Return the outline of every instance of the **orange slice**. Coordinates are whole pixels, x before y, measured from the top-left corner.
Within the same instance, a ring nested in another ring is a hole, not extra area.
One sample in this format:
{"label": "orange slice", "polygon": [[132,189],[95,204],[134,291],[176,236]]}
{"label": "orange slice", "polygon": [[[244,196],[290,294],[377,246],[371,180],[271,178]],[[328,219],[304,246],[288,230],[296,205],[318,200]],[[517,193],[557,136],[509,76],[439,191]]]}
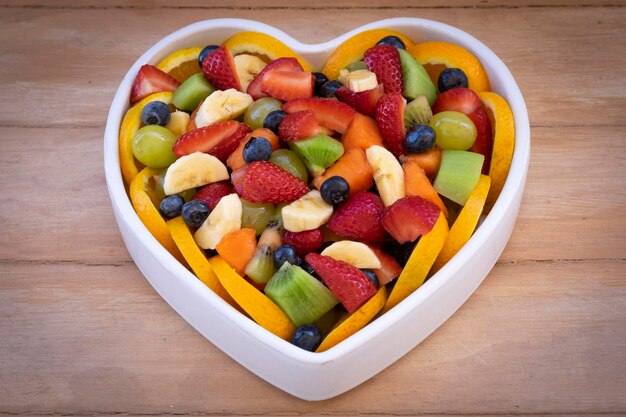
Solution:
{"label": "orange slice", "polygon": [[489,172],[491,179],[491,186],[487,199],[487,203],[490,207],[495,202],[501,191],[508,175],[513,155],[515,143],[515,129],[513,115],[508,103],[499,94],[492,92],[482,92],[478,94],[486,109],[492,124],[494,135],[492,155]]}
{"label": "orange slice", "polygon": [[382,286],[377,293],[358,309],[352,313],[346,315],[324,339],[315,352],[321,352],[326,351],[352,335],[369,323],[372,319],[383,307],[387,299],[386,287]]}
{"label": "orange slice", "polygon": [[267,330],[279,337],[286,340],[291,337],[296,328],[295,326],[281,309],[260,291],[242,277],[219,256],[215,256],[208,261],[217,275],[221,283],[226,290],[232,297],[254,321]]}
{"label": "orange slice", "polygon": [[422,285],[427,275],[443,246],[448,234],[448,223],[443,213],[440,213],[439,217],[431,231],[420,238],[403,270],[391,292],[383,310],[383,313],[391,309]]}
{"label": "orange slice", "polygon": [[435,85],[442,70],[446,68],[459,68],[467,75],[469,88],[476,92],[490,91],[490,83],[487,75],[482,65],[474,55],[461,46],[445,42],[433,41],[420,43],[410,47],[407,46],[407,51],[420,63],[425,67]]}
{"label": "orange slice", "polygon": [[229,49],[233,56],[244,54],[249,54],[258,56],[267,62],[283,57],[293,57],[297,59],[305,71],[312,71],[312,66],[289,47],[279,40],[269,35],[260,32],[244,31],[236,34],[232,36],[223,43]]}
{"label": "orange slice", "polygon": [[153,101],[161,101],[170,104],[173,97],[173,92],[159,92],[151,95],[138,102],[126,112],[121,124],[118,143],[120,164],[125,183],[130,184],[141,168],[141,165],[135,160],[132,149],[132,142],[135,134],[142,124],[141,117],[141,113],[145,105]]}
{"label": "orange slice", "polygon": [[378,41],[387,36],[393,35],[399,37],[404,42],[408,49],[415,44],[402,33],[388,29],[373,29],[357,34],[343,42],[327,59],[324,65],[322,72],[331,80],[337,79],[339,75],[340,70],[346,67],[350,63],[363,59],[364,52],[375,45]]}
{"label": "orange slice", "polygon": [[446,264],[463,246],[471,237],[477,225],[485,204],[491,182],[490,177],[481,175],[475,188],[472,192],[449,231],[448,236],[441,251],[438,256],[430,272],[432,275]]}
{"label": "orange slice", "polygon": [[202,49],[199,47],[194,47],[192,48],[180,49],[167,56],[157,66],[157,68],[167,73],[174,78],[180,83],[184,82],[189,76],[202,71],[198,62],[198,57]]}
{"label": "orange slice", "polygon": [[129,191],[131,202],[138,216],[142,222],[154,237],[160,242],[162,246],[184,265],[186,265],[184,258],[171,236],[168,227],[155,206],[153,190],[153,177],[160,172],[155,169],[146,167],[136,175],[130,184]]}

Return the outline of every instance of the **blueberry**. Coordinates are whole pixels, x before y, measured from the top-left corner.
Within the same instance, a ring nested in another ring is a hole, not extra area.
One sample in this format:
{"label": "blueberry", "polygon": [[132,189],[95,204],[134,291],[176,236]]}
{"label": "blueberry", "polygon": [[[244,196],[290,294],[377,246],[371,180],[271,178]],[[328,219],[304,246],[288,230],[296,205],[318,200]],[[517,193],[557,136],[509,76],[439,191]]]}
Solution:
{"label": "blueberry", "polygon": [[379,288],[380,287],[380,283],[378,279],[378,278],[374,272],[368,269],[362,269],[361,271],[365,274],[375,287],[375,288]]}
{"label": "blueberry", "polygon": [[433,128],[428,125],[417,125],[406,134],[404,141],[405,150],[409,153],[423,153],[433,148],[435,144],[436,134]]}
{"label": "blueberry", "polygon": [[297,255],[296,251],[293,246],[288,245],[284,245],[277,248],[275,252],[273,258],[275,267],[278,269],[286,262],[288,262],[292,265],[299,265],[303,262],[299,255]]}
{"label": "blueberry", "polygon": [[244,161],[248,164],[255,161],[267,161],[270,157],[272,153],[272,146],[270,142],[265,138],[261,137],[252,137],[245,145],[242,153]]}
{"label": "blueberry", "polygon": [[322,280],[316,272],[314,268],[307,262],[303,260],[300,266],[303,270],[326,286],[325,282]]}
{"label": "blueberry", "polygon": [[401,244],[395,241],[385,242],[383,249],[388,253],[394,257],[399,264],[403,267],[405,266],[414,249],[416,242],[406,242]]}
{"label": "blueberry", "polygon": [[169,108],[167,104],[161,101],[152,101],[144,106],[142,110],[141,116],[142,122],[146,125],[156,125],[165,126],[169,122],[171,113]]}
{"label": "blueberry", "polygon": [[205,47],[204,47],[200,53],[198,57],[198,62],[200,67],[202,68],[204,60],[208,54],[219,48],[219,46],[215,45],[209,45]]}
{"label": "blueberry", "polygon": [[399,37],[391,35],[385,37],[378,41],[377,45],[384,45],[382,44],[394,46],[399,49],[403,49],[406,50],[406,45]]}
{"label": "blueberry", "polygon": [[287,113],[283,110],[274,110],[267,114],[263,123],[263,127],[272,130],[276,134],[278,134],[278,128],[281,122]]}
{"label": "blueberry", "polygon": [[338,89],[344,85],[339,82],[340,81],[335,80],[332,80],[325,82],[320,88],[319,96],[325,98],[335,98],[335,94],[337,90]]}
{"label": "blueberry", "polygon": [[455,68],[445,68],[440,74],[438,80],[438,88],[441,94],[442,93],[450,89],[462,87],[467,88],[468,86],[468,80],[466,75],[461,69]]}
{"label": "blueberry", "polygon": [[332,176],[325,181],[320,188],[321,198],[327,203],[331,205],[337,205],[341,204],[347,200],[350,194],[350,187],[347,181],[342,176]]}
{"label": "blueberry", "polygon": [[183,198],[179,195],[171,195],[165,197],[161,202],[159,206],[159,210],[163,217],[170,219],[175,217],[181,214],[182,208],[185,202]]}
{"label": "blueberry", "polygon": [[313,324],[303,324],[296,329],[292,338],[291,342],[296,346],[308,351],[314,352],[321,343],[322,339],[322,335],[321,330],[317,325]]}
{"label": "blueberry", "polygon": [[319,72],[314,72],[313,74],[315,78],[314,91],[315,96],[319,96],[320,94],[321,86],[328,81],[328,78],[323,73]]}
{"label": "blueberry", "polygon": [[197,228],[201,226],[208,216],[210,211],[206,203],[198,200],[191,200],[183,205],[182,210],[182,215],[183,219],[188,226],[193,228]]}

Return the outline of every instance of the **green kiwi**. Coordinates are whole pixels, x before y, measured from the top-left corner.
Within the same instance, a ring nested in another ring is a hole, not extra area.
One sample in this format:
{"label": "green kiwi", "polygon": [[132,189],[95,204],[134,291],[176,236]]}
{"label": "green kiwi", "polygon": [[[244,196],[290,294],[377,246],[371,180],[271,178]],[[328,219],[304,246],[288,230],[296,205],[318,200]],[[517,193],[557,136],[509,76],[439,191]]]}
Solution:
{"label": "green kiwi", "polygon": [[281,245],[282,241],[281,237],[282,223],[281,209],[279,205],[259,238],[255,253],[245,269],[245,274],[256,283],[261,284],[267,283],[276,272],[273,257],[275,250]]}
{"label": "green kiwi", "polygon": [[425,95],[428,101],[429,105],[433,104],[437,96],[437,90],[429,75],[423,66],[415,60],[412,55],[405,50],[399,48],[398,51],[400,56],[403,79],[403,96],[409,100],[413,100],[420,95]]}
{"label": "green kiwi", "polygon": [[343,145],[338,141],[324,134],[319,135],[308,139],[289,143],[290,148],[294,151],[301,157],[311,175],[316,176],[322,175],[324,171],[336,161],[339,157],[343,155],[344,151]]}
{"label": "green kiwi", "polygon": [[437,192],[447,198],[463,206],[464,206],[479,180],[481,173],[484,157],[482,154],[461,150],[443,150],[441,162],[437,175],[433,184]]}
{"label": "green kiwi", "polygon": [[417,125],[428,125],[429,122],[433,115],[432,111],[428,103],[426,96],[420,95],[406,105],[404,116],[405,128],[407,132],[413,129]]}
{"label": "green kiwi", "polygon": [[242,208],[242,228],[245,227],[254,228],[258,237],[265,229],[268,223],[273,215],[275,210],[273,204],[262,204],[250,202],[241,198]]}
{"label": "green kiwi", "polygon": [[179,109],[187,111],[191,111],[195,110],[199,103],[216,90],[204,77],[203,73],[198,73],[191,76],[186,80],[175,90],[172,101],[175,106]]}

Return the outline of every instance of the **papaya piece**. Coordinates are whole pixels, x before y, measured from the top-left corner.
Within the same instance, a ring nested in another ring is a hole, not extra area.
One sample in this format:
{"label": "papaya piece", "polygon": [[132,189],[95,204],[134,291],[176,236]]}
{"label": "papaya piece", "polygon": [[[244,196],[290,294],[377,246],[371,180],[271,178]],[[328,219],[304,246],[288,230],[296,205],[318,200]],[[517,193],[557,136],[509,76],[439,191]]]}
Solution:
{"label": "papaya piece", "polygon": [[371,188],[373,184],[373,171],[368,161],[364,151],[358,148],[353,148],[346,152],[330,167],[322,175],[315,178],[312,183],[319,190],[326,179],[335,176],[341,176],[348,182],[351,194],[361,191],[365,191]]}
{"label": "papaya piece", "polygon": [[446,207],[442,200],[427,176],[424,170],[415,159],[406,159],[402,165],[404,173],[405,191],[407,196],[419,196],[437,205],[442,211],[447,218],[448,216],[448,212]]}
{"label": "papaya piece", "polygon": [[430,178],[434,178],[438,172],[441,162],[441,158],[442,152],[441,148],[435,147],[430,150],[423,153],[418,154],[414,154],[404,155],[400,157],[401,162],[403,163],[408,160],[414,161],[418,163],[421,168],[425,171],[426,175]]}
{"label": "papaya piece", "polygon": [[229,233],[224,236],[217,245],[216,249],[219,255],[232,267],[241,275],[245,275],[245,268],[254,255],[257,246],[256,235],[256,230],[251,228],[243,228]]}
{"label": "papaya piece", "polygon": [[243,158],[243,149],[247,142],[253,137],[262,137],[268,140],[272,146],[272,151],[278,150],[280,147],[279,138],[270,129],[264,128],[258,128],[246,135],[239,145],[228,158],[226,162],[226,165],[233,170],[233,171],[246,165],[246,164]]}
{"label": "papaya piece", "polygon": [[371,146],[375,145],[384,146],[382,135],[375,120],[372,118],[357,112],[354,116],[347,130],[343,135],[341,140],[345,151],[355,148],[359,148],[364,151]]}

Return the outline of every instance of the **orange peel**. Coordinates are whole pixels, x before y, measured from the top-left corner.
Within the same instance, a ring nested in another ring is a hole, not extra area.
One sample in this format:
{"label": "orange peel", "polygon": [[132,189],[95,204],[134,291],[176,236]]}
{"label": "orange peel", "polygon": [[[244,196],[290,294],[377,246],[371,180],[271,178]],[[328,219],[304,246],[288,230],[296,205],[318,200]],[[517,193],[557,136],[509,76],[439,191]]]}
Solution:
{"label": "orange peel", "polygon": [[174,78],[180,83],[184,82],[189,76],[202,71],[199,64],[198,59],[199,55],[202,50],[199,46],[190,48],[180,49],[170,54],[157,64],[157,68],[167,73]]}

